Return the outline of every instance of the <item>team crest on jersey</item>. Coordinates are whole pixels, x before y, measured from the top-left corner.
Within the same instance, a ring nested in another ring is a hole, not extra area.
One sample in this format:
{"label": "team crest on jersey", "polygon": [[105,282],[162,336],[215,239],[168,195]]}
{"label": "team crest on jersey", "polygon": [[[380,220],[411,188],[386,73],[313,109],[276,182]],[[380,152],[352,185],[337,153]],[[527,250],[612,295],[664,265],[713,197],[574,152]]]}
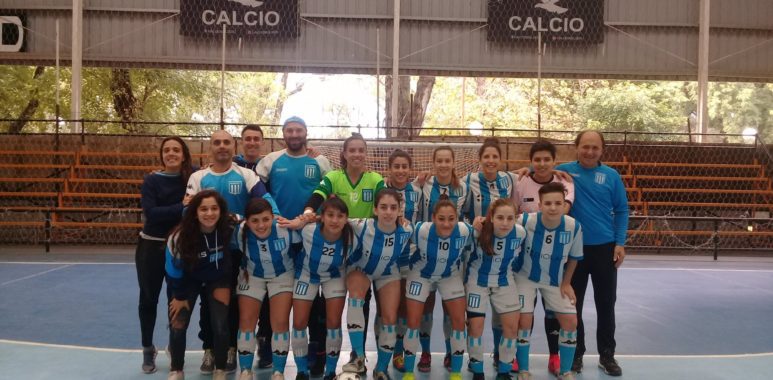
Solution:
{"label": "team crest on jersey", "polygon": [[502,177],[498,179],[498,184],[499,188],[504,189],[508,187],[508,182],[509,182],[507,177]]}
{"label": "team crest on jersey", "polygon": [[606,174],[604,173],[596,173],[595,176],[595,182],[598,184],[603,185],[605,182],[606,178]]}
{"label": "team crest on jersey", "polygon": [[275,251],[283,251],[286,247],[287,246],[286,239],[282,238],[271,241],[273,245]]}
{"label": "team crest on jersey", "polygon": [[512,250],[516,250],[521,244],[521,238],[515,238],[511,240],[509,249]]}
{"label": "team crest on jersey", "polygon": [[480,303],[481,299],[480,295],[472,293],[470,293],[468,297],[468,307],[471,308],[476,309],[480,307]]}
{"label": "team crest on jersey", "polygon": [[229,193],[233,195],[237,195],[241,194],[242,183],[239,181],[229,181],[228,184],[228,189]]}
{"label": "team crest on jersey", "polygon": [[398,245],[403,245],[405,242],[410,236],[410,234],[408,233],[400,233],[398,237]]}
{"label": "team crest on jersey", "polygon": [[561,231],[563,232],[559,232],[558,239],[559,243],[564,244],[568,244],[571,240],[571,232],[565,231]]}
{"label": "team crest on jersey", "polygon": [[295,294],[303,296],[307,293],[309,285],[308,283],[302,281],[298,281],[296,285],[295,292]]}
{"label": "team crest on jersey", "polygon": [[463,194],[463,189],[460,187],[458,187],[454,189],[453,188],[452,192],[455,197],[461,197]]}
{"label": "team crest on jersey", "polygon": [[372,202],[373,200],[373,190],[371,189],[363,189],[362,192],[362,198],[364,202]]}
{"label": "team crest on jersey", "polygon": [[456,238],[454,242],[455,249],[462,249],[464,246],[466,239],[467,238],[461,237],[457,238]]}
{"label": "team crest on jersey", "polygon": [[305,177],[311,179],[317,178],[316,177],[316,166],[314,165],[305,165]]}
{"label": "team crest on jersey", "polygon": [[418,201],[418,193],[414,192],[406,192],[405,194],[407,199],[411,202],[414,203]]}
{"label": "team crest on jersey", "polygon": [[411,282],[408,287],[408,291],[410,295],[418,296],[421,292],[422,287],[422,283],[421,283],[417,281],[411,281]]}

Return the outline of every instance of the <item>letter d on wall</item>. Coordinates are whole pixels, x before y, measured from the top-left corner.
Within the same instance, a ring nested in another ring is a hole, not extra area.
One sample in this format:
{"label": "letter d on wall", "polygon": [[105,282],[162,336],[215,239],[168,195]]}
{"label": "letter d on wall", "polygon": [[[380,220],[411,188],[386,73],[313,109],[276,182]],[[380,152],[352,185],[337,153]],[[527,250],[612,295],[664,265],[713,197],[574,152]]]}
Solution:
{"label": "letter d on wall", "polygon": [[[0,41],[0,52],[18,52],[22,49],[24,38],[24,31],[22,21],[18,16],[0,16],[0,30],[2,30],[2,38]],[[15,42],[13,37],[16,37]]]}

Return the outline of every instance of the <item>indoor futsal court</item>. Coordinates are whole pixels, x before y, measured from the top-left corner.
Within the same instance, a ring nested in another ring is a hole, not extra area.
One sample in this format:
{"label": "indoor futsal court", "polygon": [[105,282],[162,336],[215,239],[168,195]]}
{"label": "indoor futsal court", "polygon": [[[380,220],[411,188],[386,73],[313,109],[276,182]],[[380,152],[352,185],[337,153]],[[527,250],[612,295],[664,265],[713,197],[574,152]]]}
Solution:
{"label": "indoor futsal court", "polygon": [[[773,0],[0,0],[0,379],[263,380],[299,379],[343,380],[367,366],[366,380],[529,380],[642,380],[750,380],[773,378]],[[200,297],[189,316],[185,311],[192,294],[211,295],[206,351],[199,337]],[[363,319],[366,292],[379,288],[385,321],[379,346],[374,335],[377,296],[371,299],[369,321]],[[431,339],[431,371],[417,351],[414,375],[399,372],[404,353],[425,345]],[[538,289],[557,316],[545,327],[543,301],[537,301],[530,332],[528,297]],[[419,315],[427,293],[438,294],[433,314]],[[502,311],[505,326],[491,332],[493,310]],[[317,285],[327,296],[327,309],[318,310]],[[530,371],[507,373],[510,358]],[[583,357],[581,330],[575,313],[580,314],[587,348]],[[451,337],[446,358],[443,319]],[[258,302],[275,301],[258,316]],[[477,335],[485,308],[482,342]],[[585,282],[584,308],[577,308]]]}
{"label": "indoor futsal court", "polygon": [[[681,256],[665,257],[630,255],[619,275],[617,311],[617,357],[626,370],[624,379],[767,379],[773,371],[773,327],[769,321],[773,311],[773,259],[757,257],[750,258],[726,256],[714,261],[709,256]],[[126,379],[160,379],[165,377],[169,359],[159,352],[157,373],[145,376],[137,369],[142,355],[136,344],[139,323],[136,317],[136,278],[131,250],[91,247],[84,250],[58,248],[51,254],[43,255],[38,248],[3,247],[0,261],[0,364],[7,379],[74,379],[114,377]],[[547,349],[539,306],[535,312],[531,370],[535,379],[554,379],[547,371]],[[433,370],[428,374],[417,373],[418,379],[446,379],[448,374],[442,366],[442,324],[435,324],[432,336]],[[202,353],[195,328],[189,328],[186,364],[187,378],[210,378],[198,373]],[[577,379],[610,379],[596,367],[595,339],[588,339],[585,368]],[[167,317],[159,310],[155,339],[159,348],[165,347],[169,335],[162,322]],[[595,317],[593,306],[585,307],[586,335],[594,336]],[[370,363],[375,362],[375,344],[371,333],[367,341]],[[256,372],[256,379],[268,379],[271,373],[269,369]],[[287,376],[295,376],[293,361],[288,360]],[[487,353],[486,374],[493,376],[494,372]],[[489,328],[484,333],[484,346],[492,341]],[[434,320],[442,320],[442,312],[437,305]],[[345,335],[342,358],[349,347]],[[399,373],[390,367],[392,376],[399,379]],[[198,326],[196,313],[190,326]]]}

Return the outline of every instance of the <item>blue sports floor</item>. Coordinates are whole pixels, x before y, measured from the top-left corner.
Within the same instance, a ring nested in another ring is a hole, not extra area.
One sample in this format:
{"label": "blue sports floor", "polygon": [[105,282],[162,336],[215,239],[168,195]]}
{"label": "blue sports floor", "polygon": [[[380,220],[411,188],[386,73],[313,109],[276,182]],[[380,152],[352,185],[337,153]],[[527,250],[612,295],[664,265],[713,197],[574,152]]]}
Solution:
{"label": "blue sports floor", "polygon": [[[623,369],[625,379],[764,379],[773,377],[773,258],[722,257],[716,262],[704,256],[629,256],[619,274],[617,313],[617,357]],[[4,247],[0,251],[0,376],[9,379],[160,379],[166,377],[169,361],[161,352],[158,357],[159,373],[142,375],[137,306],[138,291],[133,260],[133,248],[54,248],[52,253],[44,254],[41,247]],[[553,379],[547,372],[547,349],[539,310],[532,340],[531,371],[536,379]],[[609,378],[596,368],[595,313],[589,297],[585,313],[588,341],[585,369],[578,379]],[[442,311],[437,305],[432,347],[435,352],[432,374],[417,374],[418,379],[445,379],[448,373],[442,368]],[[193,320],[189,332],[186,374],[188,379],[209,378],[198,373],[202,352],[197,338],[198,322]],[[166,346],[165,308],[160,305],[154,344],[161,349]],[[294,378],[295,370],[289,359],[287,377]],[[270,371],[256,373],[258,379],[269,379]],[[372,334],[368,339],[368,351],[375,352]],[[488,330],[483,344],[491,348],[491,336]],[[493,366],[487,365],[488,376],[494,377]],[[369,368],[375,364],[375,355],[370,355]],[[345,339],[343,352],[348,352],[349,343]],[[393,378],[400,379],[400,373],[392,371]]]}

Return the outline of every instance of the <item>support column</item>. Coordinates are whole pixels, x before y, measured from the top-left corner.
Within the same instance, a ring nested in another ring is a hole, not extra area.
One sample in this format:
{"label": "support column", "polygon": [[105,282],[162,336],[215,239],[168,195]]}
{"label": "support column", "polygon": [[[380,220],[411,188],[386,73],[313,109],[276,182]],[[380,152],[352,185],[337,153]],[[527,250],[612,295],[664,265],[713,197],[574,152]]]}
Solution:
{"label": "support column", "polygon": [[699,21],[698,72],[698,91],[697,122],[700,129],[697,142],[703,142],[704,134],[708,132],[709,117],[708,110],[708,76],[710,29],[710,0],[700,0]]}
{"label": "support column", "polygon": [[71,120],[79,120],[71,124],[71,132],[76,133],[80,132],[81,124],[79,121],[81,118],[81,104],[82,82],[82,50],[83,35],[82,31],[83,19],[83,0],[73,0],[72,19],[72,72],[71,95]]}

